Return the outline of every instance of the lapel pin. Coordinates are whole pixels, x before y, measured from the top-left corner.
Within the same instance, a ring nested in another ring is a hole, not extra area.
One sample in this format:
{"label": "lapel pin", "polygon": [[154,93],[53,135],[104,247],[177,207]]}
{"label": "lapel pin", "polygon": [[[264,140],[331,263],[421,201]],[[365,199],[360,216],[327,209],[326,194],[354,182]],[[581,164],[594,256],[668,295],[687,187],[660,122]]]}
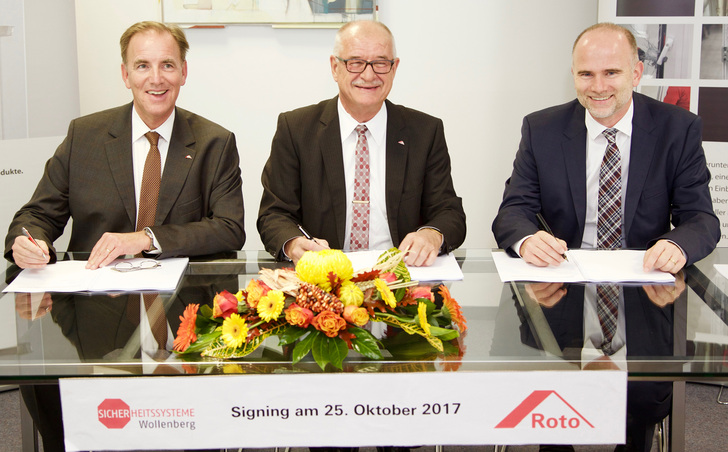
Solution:
{"label": "lapel pin", "polygon": [[398,144],[403,145],[405,145],[404,141],[400,140],[399,142],[398,140]]}
{"label": "lapel pin", "polygon": [[189,154],[184,157],[187,159],[192,159],[191,154],[190,156]]}

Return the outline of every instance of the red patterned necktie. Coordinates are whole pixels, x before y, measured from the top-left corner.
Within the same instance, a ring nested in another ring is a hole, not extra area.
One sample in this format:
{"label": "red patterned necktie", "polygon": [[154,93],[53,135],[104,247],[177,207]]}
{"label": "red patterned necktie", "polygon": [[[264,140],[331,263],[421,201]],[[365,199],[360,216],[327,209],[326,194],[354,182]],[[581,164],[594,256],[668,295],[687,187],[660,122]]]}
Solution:
{"label": "red patterned necktie", "polygon": [[367,140],[365,133],[368,128],[364,125],[356,126],[357,140],[355,151],[355,172],[354,189],[352,211],[352,220],[350,242],[350,248],[352,251],[369,249],[369,224],[370,214],[369,193],[370,177],[369,150]]}
{"label": "red patterned necktie", "polygon": [[[608,143],[600,169],[599,182],[597,231],[597,249],[621,249],[622,231],[621,188],[621,160],[619,151],[615,140],[618,129],[610,128],[602,132]],[[620,287],[615,284],[599,284],[597,288],[597,311],[604,339],[600,347],[607,354],[613,353],[611,345],[617,327],[619,296]]]}

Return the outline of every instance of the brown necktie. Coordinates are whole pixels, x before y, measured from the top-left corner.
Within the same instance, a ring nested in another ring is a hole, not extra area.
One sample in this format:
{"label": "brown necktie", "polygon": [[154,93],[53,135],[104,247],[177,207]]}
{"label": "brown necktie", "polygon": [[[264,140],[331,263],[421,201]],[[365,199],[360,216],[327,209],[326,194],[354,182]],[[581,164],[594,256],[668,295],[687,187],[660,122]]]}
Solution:
{"label": "brown necktie", "polygon": [[143,172],[141,188],[139,196],[139,204],[136,231],[140,231],[147,227],[153,226],[156,212],[159,193],[161,182],[161,158],[158,146],[159,134],[155,132],[149,132],[144,135],[150,143],[150,148],[146,158]]}
{"label": "brown necktie", "polygon": [[153,335],[158,344],[159,349],[166,349],[168,330],[167,332],[168,326],[162,299],[158,295],[157,293],[146,293],[142,295],[150,327]]}
{"label": "brown necktie", "polygon": [[[157,207],[158,198],[161,182],[161,157],[158,147],[159,134],[155,132],[149,132],[144,135],[151,145],[145,161],[141,188],[139,196],[139,204],[136,231],[140,231],[147,227],[153,226]],[[167,325],[165,313],[162,302],[157,293],[145,293],[142,297],[152,332],[161,350],[166,347],[167,335]]]}

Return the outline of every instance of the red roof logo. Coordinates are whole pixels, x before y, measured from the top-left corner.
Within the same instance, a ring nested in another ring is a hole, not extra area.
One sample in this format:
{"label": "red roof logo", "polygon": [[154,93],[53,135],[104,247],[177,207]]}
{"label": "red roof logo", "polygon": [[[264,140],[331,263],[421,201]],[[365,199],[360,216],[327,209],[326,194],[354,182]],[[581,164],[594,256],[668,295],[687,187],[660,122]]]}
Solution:
{"label": "red roof logo", "polygon": [[[531,428],[545,428],[554,429],[558,428],[571,429],[578,428],[583,423],[594,429],[594,426],[569,403],[555,391],[551,390],[535,390],[499,423],[495,428],[514,428],[530,415],[531,419]],[[556,396],[568,409],[569,416],[563,415],[558,417],[548,416],[542,413],[535,412],[539,405],[552,395]]]}
{"label": "red roof logo", "polygon": [[98,405],[97,412],[99,421],[109,429],[121,429],[130,421],[131,417],[130,407],[121,399],[106,399]]}

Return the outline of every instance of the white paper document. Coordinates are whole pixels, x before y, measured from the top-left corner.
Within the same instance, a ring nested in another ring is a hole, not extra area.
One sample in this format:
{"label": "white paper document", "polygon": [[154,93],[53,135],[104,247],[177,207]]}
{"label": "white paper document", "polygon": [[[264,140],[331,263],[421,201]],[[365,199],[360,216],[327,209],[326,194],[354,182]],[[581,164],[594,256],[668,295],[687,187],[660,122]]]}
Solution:
{"label": "white paper document", "polygon": [[76,292],[89,291],[93,292],[112,291],[135,291],[139,290],[170,291],[175,289],[187,266],[189,259],[185,258],[170,258],[157,261],[159,265],[154,268],[134,271],[120,272],[113,269],[118,262],[128,262],[137,267],[140,262],[151,260],[146,258],[118,259],[114,261],[108,266],[94,270],[89,270],[85,268],[87,261],[60,261],[40,269],[24,269],[2,292],[10,292],[32,293],[39,292]]}
{"label": "white paper document", "polygon": [[[438,281],[463,280],[463,274],[453,254],[449,254],[438,256],[432,266],[426,267],[407,267],[410,273],[412,280],[423,281]],[[375,265],[378,258],[385,250],[367,250],[369,251],[347,252],[345,253],[351,261],[355,271]]]}
{"label": "white paper document", "polygon": [[648,272],[644,272],[642,266],[645,251],[637,250],[570,250],[566,253],[569,260],[558,266],[539,267],[526,263],[522,258],[512,258],[504,251],[493,251],[492,256],[502,282],[515,281],[564,282],[644,282],[671,283],[675,281],[673,274],[655,270]]}

